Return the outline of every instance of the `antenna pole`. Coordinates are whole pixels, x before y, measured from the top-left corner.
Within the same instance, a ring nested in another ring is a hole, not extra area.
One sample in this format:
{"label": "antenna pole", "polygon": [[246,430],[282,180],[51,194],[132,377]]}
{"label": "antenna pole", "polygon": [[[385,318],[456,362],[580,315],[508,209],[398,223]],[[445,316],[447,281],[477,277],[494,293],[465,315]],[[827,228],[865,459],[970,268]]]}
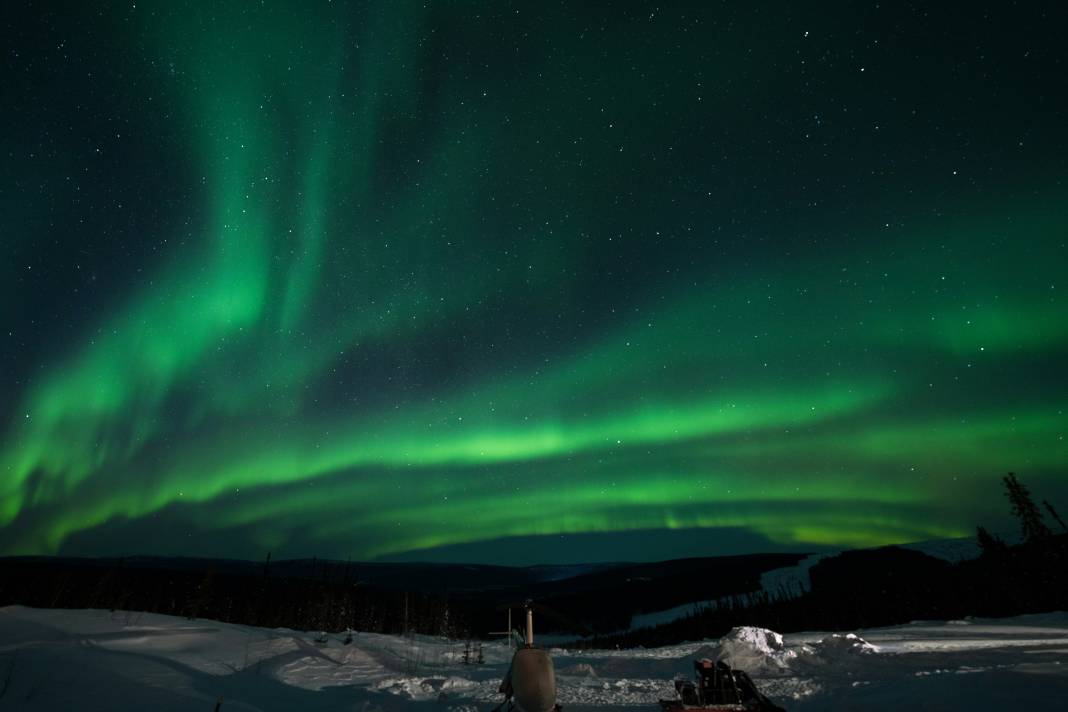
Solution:
{"label": "antenna pole", "polygon": [[526,609],[526,647],[533,647],[533,622],[532,609],[529,605]]}
{"label": "antenna pole", "polygon": [[512,612],[511,608],[508,608],[508,625],[506,631],[490,631],[489,635],[493,636],[498,635],[502,635],[507,636],[508,646],[509,650],[512,650],[514,642],[513,639],[514,632],[512,628]]}

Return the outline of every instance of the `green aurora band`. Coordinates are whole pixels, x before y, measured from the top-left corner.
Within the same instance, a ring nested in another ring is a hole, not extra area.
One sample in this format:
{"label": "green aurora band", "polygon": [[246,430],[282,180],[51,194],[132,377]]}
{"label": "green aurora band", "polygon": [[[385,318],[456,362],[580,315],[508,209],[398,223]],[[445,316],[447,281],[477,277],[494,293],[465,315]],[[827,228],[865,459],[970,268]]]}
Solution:
{"label": "green aurora band", "polygon": [[[161,3],[137,13],[114,37],[136,36],[153,59],[143,71],[173,113],[146,114],[176,162],[173,175],[189,199],[182,224],[156,224],[170,246],[106,307],[62,336],[20,389],[0,452],[0,554],[107,553],[93,535],[109,530],[138,532],[147,553],[181,553],[184,541],[172,526],[215,537],[218,555],[259,556],[265,551],[370,558],[515,536],[719,527],[744,528],[784,547],[870,545],[968,535],[977,523],[1006,524],[996,477],[1013,469],[1042,497],[1068,504],[1066,431],[1068,305],[1064,302],[1068,191],[1043,168],[1019,191],[996,191],[995,176],[969,193],[928,182],[940,210],[893,181],[839,199],[868,207],[769,217],[760,200],[792,204],[785,187],[755,198],[736,186],[749,180],[680,163],[687,133],[698,91],[711,115],[736,133],[780,80],[772,73],[728,94],[730,63],[744,41],[723,31],[716,62],[704,57],[704,41],[683,42],[661,61],[655,43],[628,46],[623,31],[602,30],[600,46],[627,54],[630,68],[613,70],[564,18],[514,19],[395,2],[364,10],[280,3],[253,11],[231,2],[210,11]],[[516,42],[516,69],[488,67],[514,39],[548,33],[562,21],[552,52]],[[681,90],[685,66],[701,66],[704,88]],[[663,113],[688,127],[675,136],[656,118]],[[692,189],[658,177],[686,173]]]}

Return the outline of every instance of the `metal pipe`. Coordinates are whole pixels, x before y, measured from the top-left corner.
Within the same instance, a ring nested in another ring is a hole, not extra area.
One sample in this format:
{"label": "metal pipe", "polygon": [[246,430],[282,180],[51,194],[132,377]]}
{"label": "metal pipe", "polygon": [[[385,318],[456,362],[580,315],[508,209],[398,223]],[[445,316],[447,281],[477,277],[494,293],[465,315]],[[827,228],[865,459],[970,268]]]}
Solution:
{"label": "metal pipe", "polygon": [[732,669],[728,668],[727,674],[730,680],[735,696],[737,704],[741,704],[742,702],[741,694],[735,679],[734,674]]}

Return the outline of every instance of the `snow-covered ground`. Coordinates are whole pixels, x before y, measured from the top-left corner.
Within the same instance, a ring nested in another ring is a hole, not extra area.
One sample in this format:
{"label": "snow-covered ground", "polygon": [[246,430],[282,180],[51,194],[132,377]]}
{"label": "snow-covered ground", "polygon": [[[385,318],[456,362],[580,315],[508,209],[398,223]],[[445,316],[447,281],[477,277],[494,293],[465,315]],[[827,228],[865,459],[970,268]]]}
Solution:
{"label": "snow-covered ground", "polygon": [[[274,630],[149,614],[87,610],[41,610],[18,607],[0,608],[0,710],[195,710],[228,712],[235,710],[489,710],[500,699],[495,690],[511,656],[505,644],[484,644],[485,665],[463,665],[463,642],[419,636],[407,637],[356,633],[351,645],[343,645],[344,634],[326,636],[280,629]],[[560,702],[566,710],[655,709],[658,697],[672,697],[674,675],[689,675],[694,657],[725,657],[749,672],[763,691],[789,710],[987,710],[1068,709],[1068,612],[1002,619],[928,622],[835,635],[819,632],[785,635],[754,628],[739,628],[723,639],[650,649],[598,651],[553,650]]]}

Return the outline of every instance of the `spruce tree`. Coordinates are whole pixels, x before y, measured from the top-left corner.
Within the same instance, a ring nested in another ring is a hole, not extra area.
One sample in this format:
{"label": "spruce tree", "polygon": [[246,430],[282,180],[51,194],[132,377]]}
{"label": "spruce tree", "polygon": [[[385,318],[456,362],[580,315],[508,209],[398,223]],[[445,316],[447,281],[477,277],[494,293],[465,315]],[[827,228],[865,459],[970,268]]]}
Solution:
{"label": "spruce tree", "polygon": [[1051,532],[1043,520],[1039,509],[1032,499],[1029,491],[1023,484],[1019,482],[1014,473],[1010,473],[1002,479],[1006,489],[1006,497],[1009,499],[1012,513],[1020,522],[1022,535],[1025,541],[1031,542],[1050,536]]}
{"label": "spruce tree", "polygon": [[1059,515],[1053,506],[1048,500],[1044,500],[1043,504],[1049,513],[1067,534],[1068,532],[1068,527]]}
{"label": "spruce tree", "polygon": [[990,555],[1005,550],[1006,546],[1004,542],[998,537],[991,534],[983,526],[977,526],[977,541],[983,556]]}

